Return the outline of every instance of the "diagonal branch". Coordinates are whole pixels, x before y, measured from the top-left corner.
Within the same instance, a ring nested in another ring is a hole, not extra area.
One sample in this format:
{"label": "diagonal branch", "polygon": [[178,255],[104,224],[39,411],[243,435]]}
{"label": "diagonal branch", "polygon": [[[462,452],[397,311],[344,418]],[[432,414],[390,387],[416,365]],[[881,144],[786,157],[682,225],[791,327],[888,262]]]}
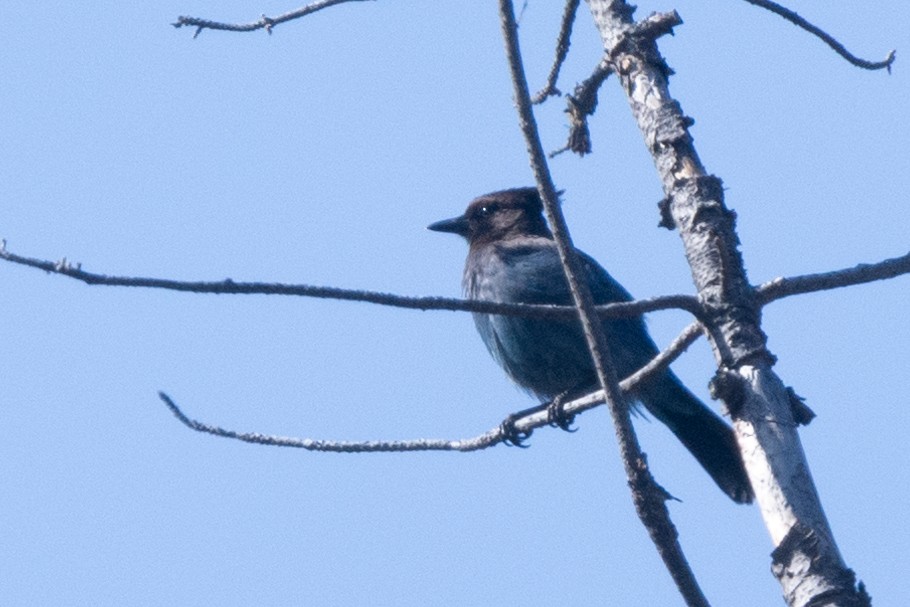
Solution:
{"label": "diagonal branch", "polygon": [[843,45],[830,35],[805,19],[795,12],[770,0],[744,0],[751,4],[765,9],[778,15],[819,38],[841,56],[853,65],[868,70],[888,69],[889,73],[896,56],[896,50],[891,50],[883,61],[874,62],[857,57],[850,53]]}
{"label": "diagonal branch", "polygon": [[[251,432],[240,432],[205,423],[188,417],[169,395],[159,391],[159,397],[180,422],[195,431],[256,444],[304,449],[311,451],[355,453],[426,451],[452,451],[467,452],[485,449],[510,440],[502,424],[482,434],[466,439],[428,439],[353,441],[336,441],[321,439],[290,437]],[[619,384],[624,393],[631,393],[644,381],[665,369],[701,335],[702,327],[698,322],[688,325],[671,344],[647,364]],[[509,418],[514,430],[527,437],[536,429],[551,425],[544,405],[534,409],[518,419]],[[604,395],[602,389],[564,403],[564,410],[570,417],[604,404]]]}
{"label": "diagonal branch", "polygon": [[544,87],[533,96],[532,104],[539,104],[545,101],[548,97],[562,95],[556,85],[561,68],[568,54],[573,26],[580,2],[580,0],[567,0],[564,9],[561,21],[561,25],[557,40],[555,58]]}
{"label": "diagonal branch", "polygon": [[242,24],[218,22],[200,18],[185,16],[180,16],[172,25],[176,28],[187,26],[196,28],[193,38],[197,38],[204,29],[238,32],[247,32],[265,29],[267,33],[271,34],[274,27],[285,22],[297,19],[326,8],[342,3],[366,0],[319,0],[310,4],[275,17],[269,17],[263,14],[258,21]]}
{"label": "diagonal branch", "polygon": [[670,519],[666,505],[667,493],[656,483],[651,475],[631,424],[629,409],[619,388],[603,326],[597,319],[591,294],[586,284],[579,280],[579,261],[573,246],[548,167],[534,117],[518,41],[517,25],[511,0],[498,0],[501,24],[512,80],[514,97],[532,168],[565,273],[579,316],[598,379],[603,390],[610,411],[636,510],[682,595],[689,606],[704,606],[708,604],[684,555],[678,540],[678,534]]}

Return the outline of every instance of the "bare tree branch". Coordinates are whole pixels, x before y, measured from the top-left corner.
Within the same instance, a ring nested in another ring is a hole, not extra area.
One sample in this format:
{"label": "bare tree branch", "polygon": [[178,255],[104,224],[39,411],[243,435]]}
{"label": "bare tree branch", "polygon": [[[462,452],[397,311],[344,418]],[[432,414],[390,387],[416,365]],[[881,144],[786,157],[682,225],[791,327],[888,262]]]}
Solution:
{"label": "bare tree branch", "polygon": [[572,30],[574,22],[580,2],[580,0],[567,0],[564,9],[561,21],[561,25],[556,45],[556,56],[544,87],[533,96],[532,104],[540,104],[550,96],[558,96],[562,94],[556,87],[560,70],[568,54]]}
{"label": "bare tree branch", "polygon": [[[295,296],[363,302],[408,309],[476,312],[533,317],[575,318],[578,312],[571,306],[505,303],[458,299],[433,296],[412,297],[380,292],[298,284],[251,282],[236,282],[228,278],[221,281],[182,281],[156,278],[103,275],[82,270],[81,264],[73,264],[65,258],[56,262],[21,256],[6,250],[6,240],[0,242],[0,259],[75,279],[91,285],[155,288],[185,292],[216,294],[254,294]],[[627,302],[619,302],[597,306],[598,313],[604,317],[628,317],[665,309],[683,309],[698,318],[700,308],[695,297],[686,295],[671,295]]]}
{"label": "bare tree branch", "polygon": [[[578,312],[571,306],[504,303],[429,296],[408,296],[372,291],[313,285],[257,282],[240,282],[227,279],[220,281],[183,281],[157,278],[104,275],[83,270],[81,264],[69,262],[66,258],[56,261],[45,260],[17,255],[6,249],[6,240],[0,240],[0,260],[75,279],[90,285],[154,288],[184,292],[216,294],[253,294],[295,296],[363,302],[408,309],[490,313],[532,317],[574,318]],[[791,296],[890,279],[910,272],[910,252],[906,255],[872,263],[865,263],[849,268],[814,274],[776,278],[756,287],[757,299],[763,305]],[[703,315],[696,297],[685,295],[665,295],[625,302],[619,302],[595,306],[600,317],[629,317],[662,310],[681,309],[699,318]]]}
{"label": "bare tree branch", "polygon": [[[484,449],[507,441],[509,437],[504,433],[502,424],[482,434],[466,439],[428,439],[353,441],[336,441],[321,439],[289,437],[258,433],[233,431],[195,420],[187,416],[165,392],[159,392],[159,396],[168,408],[181,422],[192,430],[251,443],[273,446],[297,448],[313,451],[354,453],[379,452],[428,451],[455,451],[466,452]],[[643,382],[665,369],[689,347],[701,334],[702,328],[699,323],[692,323],[665,349],[646,365],[619,383],[624,393],[631,393]],[[551,426],[546,409],[548,403],[531,410],[520,418],[508,417],[514,430],[525,436],[530,436],[535,429]],[[565,413],[571,417],[604,404],[604,395],[601,389],[563,404]]]}
{"label": "bare tree branch", "polygon": [[189,418],[165,392],[159,392],[159,397],[171,411],[181,422],[192,430],[251,443],[273,446],[299,448],[312,451],[356,453],[377,452],[430,451],[470,451],[487,448],[503,441],[502,431],[498,428],[472,439],[458,440],[434,439],[417,439],[397,441],[337,441],[317,439],[288,437],[258,433],[233,431]]}
{"label": "bare tree branch", "polygon": [[514,98],[519,116],[519,122],[544,208],[583,329],[596,373],[612,417],[624,467],[629,481],[636,510],[683,597],[690,606],[708,606],[704,596],[678,542],[678,534],[670,519],[666,504],[669,494],[652,478],[631,423],[629,408],[619,387],[604,327],[595,313],[593,300],[588,285],[577,278],[581,275],[579,263],[547,164],[546,158],[538,133],[519,47],[517,27],[511,0],[499,0],[500,18],[512,80]]}
{"label": "bare tree branch", "polygon": [[860,264],[852,268],[788,278],[777,278],[763,284],[757,288],[757,294],[760,301],[764,304],[789,296],[861,284],[869,282],[893,278],[903,274],[910,273],[910,253],[904,256],[888,259],[874,263]]}
{"label": "bare tree branch", "polygon": [[751,4],[765,9],[778,15],[819,38],[846,60],[855,66],[869,70],[887,69],[889,73],[896,56],[896,50],[891,50],[883,61],[875,62],[856,57],[852,54],[838,41],[821,29],[806,20],[795,12],[770,0],[744,0]]}
{"label": "bare tree branch", "polygon": [[285,22],[297,19],[326,8],[347,2],[362,1],[366,0],[319,0],[292,11],[273,17],[269,17],[263,14],[258,21],[242,24],[236,24],[213,21],[194,17],[184,16],[178,17],[176,22],[171,24],[177,29],[185,26],[196,27],[195,38],[205,29],[238,32],[246,32],[265,29],[267,33],[271,34],[274,27]]}

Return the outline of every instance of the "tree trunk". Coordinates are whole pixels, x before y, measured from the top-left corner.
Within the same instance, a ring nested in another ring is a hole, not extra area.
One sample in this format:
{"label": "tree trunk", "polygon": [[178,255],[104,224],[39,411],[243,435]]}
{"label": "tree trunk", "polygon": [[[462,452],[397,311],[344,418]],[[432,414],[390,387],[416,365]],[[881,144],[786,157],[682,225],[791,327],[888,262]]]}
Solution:
{"label": "tree trunk", "polygon": [[[725,207],[721,179],[707,173],[697,155],[687,129],[691,122],[668,93],[668,68],[658,52],[654,37],[681,22],[676,14],[650,16],[647,24],[637,25],[632,19],[633,8],[620,0],[586,0],[604,43],[606,61],[618,76],[659,173],[666,197],[662,207],[664,226],[678,229],[705,314],[704,322],[720,370],[711,385],[715,396],[722,399],[734,422],[735,431],[762,516],[774,543],[772,570],[782,586],[785,599],[790,607],[859,606],[872,604],[861,584],[857,589],[853,572],[846,566],[838,550],[813,483],[797,431],[799,415],[794,419],[795,399],[772,370],[775,359],[766,347],[766,338],[760,327],[761,309],[746,275],[735,230],[735,213]],[[662,20],[667,27],[653,27]]]}

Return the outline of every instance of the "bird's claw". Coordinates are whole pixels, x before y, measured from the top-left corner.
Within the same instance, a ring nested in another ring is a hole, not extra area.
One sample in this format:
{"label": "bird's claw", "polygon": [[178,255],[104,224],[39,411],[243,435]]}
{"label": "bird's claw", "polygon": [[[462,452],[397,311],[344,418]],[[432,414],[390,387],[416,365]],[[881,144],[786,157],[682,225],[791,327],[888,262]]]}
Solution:
{"label": "bird's claw", "polygon": [[546,407],[547,415],[547,422],[549,426],[559,428],[568,432],[574,432],[578,429],[571,427],[575,419],[575,414],[568,414],[565,410],[565,404],[567,393],[556,396]]}
{"label": "bird's claw", "polygon": [[533,430],[523,431],[519,431],[515,424],[523,416],[520,414],[509,415],[499,426],[499,431],[503,442],[508,446],[513,446],[526,449],[529,445],[523,443],[532,435]]}

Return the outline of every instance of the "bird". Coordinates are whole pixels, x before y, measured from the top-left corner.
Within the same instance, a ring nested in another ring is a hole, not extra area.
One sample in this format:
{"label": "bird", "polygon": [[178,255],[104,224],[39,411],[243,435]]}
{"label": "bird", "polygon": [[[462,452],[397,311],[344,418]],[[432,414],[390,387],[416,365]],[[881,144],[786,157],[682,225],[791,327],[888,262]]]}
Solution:
{"label": "bird", "polygon": [[[493,192],[474,199],[462,215],[430,224],[428,230],[457,234],[466,240],[469,248],[461,281],[466,299],[511,303],[573,305],[572,297],[551,231],[543,215],[543,206],[536,187],[522,187]],[[600,388],[579,319],[528,317],[472,312],[475,325],[489,353],[514,383],[545,403],[558,402],[569,394],[580,395]],[[629,397],[633,407],[640,405],[669,428],[721,488],[736,503],[750,503],[754,496],[732,428],[685,387],[669,368],[641,383]],[[621,318],[605,318],[601,321],[617,376],[628,377],[660,352],[649,335],[642,316]],[[576,249],[581,268],[581,280],[586,281],[596,305],[633,300],[629,292],[590,256]]]}

